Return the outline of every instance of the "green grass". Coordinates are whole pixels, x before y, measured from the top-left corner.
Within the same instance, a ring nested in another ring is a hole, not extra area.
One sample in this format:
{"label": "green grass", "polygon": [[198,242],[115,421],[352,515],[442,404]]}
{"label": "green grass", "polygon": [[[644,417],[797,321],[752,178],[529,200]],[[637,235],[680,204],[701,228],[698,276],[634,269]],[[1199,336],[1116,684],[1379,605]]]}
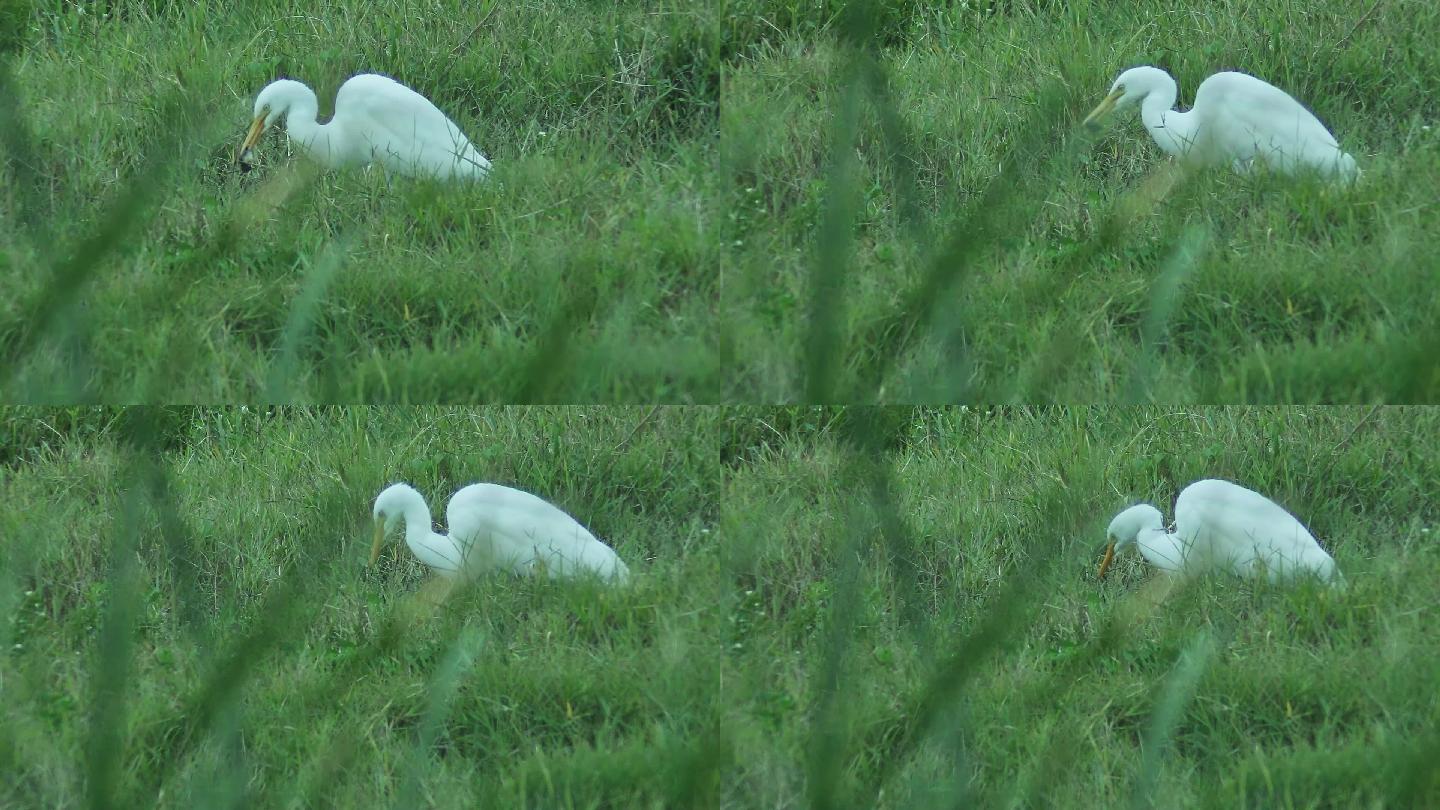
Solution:
{"label": "green grass", "polygon": [[[755,408],[177,409],[6,409],[0,417],[0,806],[182,806],[891,807],[990,806],[1329,807],[1426,806],[1435,802],[1440,643],[1434,621],[1440,416],[1434,409],[769,409]],[[616,547],[636,575],[621,592],[492,577],[438,609],[414,601],[423,574],[408,553],[366,569],[370,499],[394,479],[414,482],[437,509],[454,488],[476,479],[513,483],[556,501]],[[1170,588],[1129,554],[1103,584],[1093,577],[1110,515],[1134,499],[1151,499],[1168,514],[1179,488],[1200,476],[1226,476],[1268,493],[1301,517],[1341,565],[1348,589],[1280,589],[1223,578]]]}
{"label": "green grass", "polygon": [[[123,806],[148,805],[158,790],[181,805],[294,804],[308,791],[346,806],[371,806],[377,797],[499,795],[560,798],[600,790],[666,790],[630,778],[656,752],[693,765],[709,756],[698,733],[718,721],[710,693],[720,653],[701,632],[716,594],[686,579],[685,553],[709,545],[717,518],[719,411],[633,408],[533,410],[497,408],[481,411],[358,409],[325,411],[5,412],[4,536],[0,554],[5,715],[0,734],[0,804]],[[435,619],[409,606],[422,572],[408,552],[374,570],[365,568],[372,498],[391,480],[414,482],[440,516],[451,491],[477,479],[514,484],[552,500],[613,545],[643,581],[620,594],[498,578],[464,595]],[[601,756],[610,770],[592,776],[585,762]]]}
{"label": "green grass", "polygon": [[[711,3],[336,3],[304,16],[279,3],[77,3],[39,0],[6,4],[0,36],[0,169],[0,397],[11,402],[796,402],[1043,401],[1432,402],[1440,385],[1434,190],[1440,183],[1440,115],[1431,89],[1440,73],[1440,10],[1416,0],[1357,10],[1352,3],[1210,2],[1182,14],[1166,4],[740,0]],[[1366,169],[1366,182],[1347,192],[1216,172],[1167,182],[1158,153],[1133,119],[1094,137],[1076,126],[1121,68],[1150,61],[1174,71],[1188,100],[1203,76],[1225,67],[1247,70],[1285,87],[1317,111]],[[324,113],[346,76],[383,71],[421,90],[453,116],[496,165],[493,182],[461,187],[387,179],[377,171],[318,175],[276,135],[266,142],[259,171],[241,175],[230,162],[258,89],[280,74],[314,85]]]}
{"label": "green grass", "polygon": [[[1440,13],[1431,5],[1403,2],[1367,15],[1353,3],[1196,3],[1183,10],[1166,3],[872,3],[880,13],[835,24],[839,36],[787,35],[730,69],[722,96],[721,149],[731,181],[727,328],[747,363],[739,389],[760,400],[1298,402],[1434,401],[1438,264],[1423,246],[1440,236],[1433,195],[1440,176],[1440,112],[1424,78],[1440,76],[1440,56],[1418,43],[1440,35]],[[1363,165],[1366,179],[1357,189],[1332,194],[1314,184],[1209,173],[1180,178],[1166,194],[1155,190],[1172,178],[1136,117],[1123,116],[1097,137],[1077,125],[1126,66],[1154,63],[1175,73],[1186,101],[1204,77],[1223,68],[1248,71],[1282,86],[1315,110]]]}
{"label": "green grass", "polygon": [[[650,401],[713,398],[720,376],[702,330],[712,306],[717,246],[704,235],[717,174],[710,165],[715,139],[723,9],[648,3],[547,2],[512,7],[494,3],[332,3],[316,15],[297,15],[284,3],[127,5],[102,18],[92,4],[36,3],[24,47],[7,64],[23,131],[8,142],[13,192],[3,197],[1,347],[6,351],[5,393],[10,401],[449,401],[544,399]],[[267,141],[260,171],[242,175],[231,163],[257,91],[278,74],[300,78],[315,87],[326,116],[340,82],[362,71],[383,72],[419,89],[452,115],[496,165],[493,182],[461,187],[384,178],[379,171],[318,176],[275,135]]]}

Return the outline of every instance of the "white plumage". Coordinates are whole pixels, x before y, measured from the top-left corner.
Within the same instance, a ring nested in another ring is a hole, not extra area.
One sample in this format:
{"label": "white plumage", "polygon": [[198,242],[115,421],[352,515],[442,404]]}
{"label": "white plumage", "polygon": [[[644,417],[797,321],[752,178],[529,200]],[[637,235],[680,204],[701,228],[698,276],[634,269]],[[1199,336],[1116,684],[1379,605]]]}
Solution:
{"label": "white plumage", "polygon": [[1114,111],[1138,105],[1143,123],[1161,150],[1192,166],[1228,165],[1238,172],[1247,173],[1256,162],[1287,175],[1310,171],[1342,180],[1354,180],[1359,174],[1354,159],[1340,148],[1336,138],[1313,113],[1284,91],[1256,77],[1236,72],[1220,72],[1209,77],[1199,86],[1192,109],[1185,113],[1173,109],[1179,92],[1175,81],[1168,73],[1155,67],[1143,66],[1126,70],[1116,79],[1109,94],[1084,121],[1088,126]]}
{"label": "white plumage", "polygon": [[1135,544],[1148,562],[1162,569],[1189,575],[1222,569],[1242,576],[1267,576],[1272,583],[1310,574],[1324,581],[1342,580],[1331,556],[1325,552],[1304,525],[1289,512],[1265,496],[1229,481],[1211,479],[1195,482],[1183,490],[1175,503],[1176,532],[1167,534],[1160,511],[1150,504],[1135,505],[1121,512],[1112,521],[1107,532],[1110,541],[1099,574],[1103,577],[1115,554]]}
{"label": "white plumage", "polygon": [[406,543],[418,559],[443,577],[468,579],[496,569],[524,575],[544,574],[554,578],[572,578],[591,575],[619,583],[628,581],[629,570],[612,549],[564,511],[534,495],[502,485],[484,483],[467,486],[454,493],[447,507],[448,536],[432,532],[430,511],[419,491],[399,482],[382,491],[374,503],[375,534],[370,560],[374,564],[386,535],[403,521]]}
{"label": "white plumage", "polygon": [[290,139],[299,143],[309,155],[324,166],[335,169],[379,163],[388,170],[407,176],[425,176],[444,180],[485,178],[491,165],[453,121],[424,96],[390,78],[374,74],[361,74],[348,79],[337,92],[334,117],[326,124],[317,123],[318,101],[312,89],[297,81],[282,78],[266,86],[255,99],[253,121],[237,155],[242,166],[249,166],[250,152],[268,127],[283,119]]}

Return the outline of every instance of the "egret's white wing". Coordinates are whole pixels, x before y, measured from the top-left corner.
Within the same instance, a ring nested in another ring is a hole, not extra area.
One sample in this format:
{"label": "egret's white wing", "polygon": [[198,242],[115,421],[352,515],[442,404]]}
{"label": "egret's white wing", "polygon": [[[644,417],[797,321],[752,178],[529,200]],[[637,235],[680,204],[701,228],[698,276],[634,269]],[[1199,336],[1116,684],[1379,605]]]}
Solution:
{"label": "egret's white wing", "polygon": [[1231,482],[1212,479],[1197,482],[1186,488],[1177,499],[1176,510],[1177,535],[1192,542],[1194,552],[1208,558],[1210,564],[1228,568],[1242,574],[1254,574],[1263,569],[1273,578],[1287,576],[1303,570],[1312,571],[1328,579],[1333,571],[1333,560],[1326,554],[1303,524],[1283,508],[1263,495]]}
{"label": "egret's white wing", "polygon": [[337,94],[337,118],[342,116],[348,128],[364,132],[376,161],[403,174],[421,174],[441,177],[483,175],[490,165],[452,120],[429,100],[413,90],[387,77],[373,74],[361,74],[344,83]]}
{"label": "egret's white wing", "polygon": [[617,576],[623,579],[627,571],[612,549],[596,538],[581,524],[561,509],[530,493],[497,484],[475,484],[462,488],[451,500],[446,512],[452,537],[462,538],[462,543],[473,541],[472,554],[491,556],[494,566],[526,574],[541,564],[550,576],[569,577],[592,573],[607,577]]}
{"label": "egret's white wing", "polygon": [[617,579],[624,582],[628,577],[628,569],[615,552],[607,545],[593,537],[586,541],[576,535],[562,531],[546,535],[537,533],[534,539],[535,558],[551,576],[567,578],[592,574],[605,579]]}
{"label": "egret's white wing", "polygon": [[1218,162],[1259,159],[1274,169],[1290,173],[1306,169],[1328,172],[1353,170],[1353,160],[1341,150],[1335,137],[1313,113],[1286,92],[1256,77],[1236,72],[1221,72],[1208,77],[1197,91],[1194,109],[1203,115],[1201,138],[1206,139],[1206,149],[1214,154]]}

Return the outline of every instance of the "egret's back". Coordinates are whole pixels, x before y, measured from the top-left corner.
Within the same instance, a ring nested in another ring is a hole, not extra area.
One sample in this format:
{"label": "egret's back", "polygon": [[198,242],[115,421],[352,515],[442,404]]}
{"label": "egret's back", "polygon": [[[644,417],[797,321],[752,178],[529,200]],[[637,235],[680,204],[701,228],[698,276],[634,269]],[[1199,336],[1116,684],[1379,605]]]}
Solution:
{"label": "egret's back", "polygon": [[1313,113],[1288,93],[1253,76],[1236,72],[1221,72],[1208,77],[1197,91],[1194,108],[1214,118],[1207,122],[1209,131],[1199,134],[1212,140],[1207,150],[1221,161],[1257,159],[1275,170],[1292,174],[1306,169],[1353,179],[1357,171],[1353,158],[1341,150],[1335,137]]}
{"label": "egret's back", "polygon": [[1307,571],[1329,581],[1335,574],[1334,562],[1300,521],[1269,498],[1232,482],[1211,479],[1197,482],[1186,488],[1177,499],[1176,510],[1177,533],[1183,542],[1190,542],[1192,558],[1212,566],[1226,568],[1243,575],[1259,574],[1263,569],[1273,581]]}
{"label": "egret's back", "polygon": [[615,552],[564,511],[533,494],[502,485],[483,483],[464,487],[453,496],[446,511],[451,535],[471,547],[479,565],[484,568],[499,568],[528,575],[540,566],[552,577],[574,577],[590,573],[624,580],[629,572]]}
{"label": "egret's back", "polygon": [[362,130],[373,134],[369,147],[372,159],[399,173],[435,177],[441,179],[464,178],[480,179],[488,173],[491,164],[473,145],[456,124],[427,98],[393,79],[375,74],[362,74],[347,80],[337,93],[337,120],[343,118],[366,123]]}

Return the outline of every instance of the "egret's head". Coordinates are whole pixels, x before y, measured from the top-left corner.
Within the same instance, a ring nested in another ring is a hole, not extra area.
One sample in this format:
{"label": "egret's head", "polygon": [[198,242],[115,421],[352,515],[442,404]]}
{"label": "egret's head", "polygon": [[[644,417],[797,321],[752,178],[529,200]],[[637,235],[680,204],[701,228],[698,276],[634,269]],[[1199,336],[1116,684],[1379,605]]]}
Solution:
{"label": "egret's head", "polygon": [[252,123],[237,153],[237,162],[248,167],[250,152],[264,134],[265,130],[289,113],[292,107],[307,105],[316,106],[317,102],[313,92],[301,82],[287,79],[280,79],[269,84],[257,95],[254,106]]}
{"label": "egret's head", "polygon": [[1141,66],[1124,71],[1114,82],[1108,95],[1084,120],[1084,126],[1095,126],[1102,119],[1117,110],[1123,110],[1136,104],[1152,93],[1168,87],[1173,92],[1175,85],[1173,79],[1163,70],[1148,66]]}
{"label": "egret's head", "polygon": [[369,564],[374,565],[377,560],[385,538],[403,518],[406,511],[414,507],[416,503],[424,506],[423,498],[418,491],[404,483],[397,483],[388,487],[377,496],[373,509],[374,534]]}
{"label": "egret's head", "polygon": [[1107,549],[1099,571],[1099,577],[1103,578],[1114,558],[1115,554],[1135,544],[1141,531],[1156,529],[1163,530],[1163,517],[1159,510],[1150,504],[1139,504],[1126,509],[1114,517],[1107,530]]}

